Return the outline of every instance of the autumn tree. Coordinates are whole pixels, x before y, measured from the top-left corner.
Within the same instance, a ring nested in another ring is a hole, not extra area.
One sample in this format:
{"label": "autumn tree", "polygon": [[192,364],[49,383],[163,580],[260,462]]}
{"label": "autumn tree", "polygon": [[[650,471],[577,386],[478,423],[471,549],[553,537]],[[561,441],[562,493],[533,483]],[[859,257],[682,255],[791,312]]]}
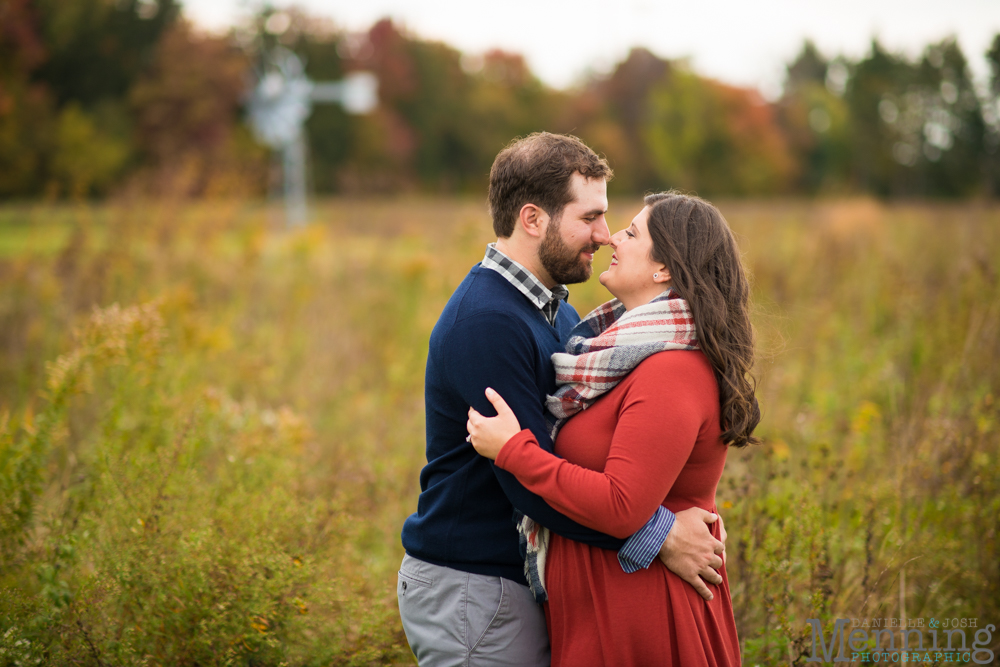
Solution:
{"label": "autumn tree", "polygon": [[982,164],[985,127],[982,112],[965,58],[954,38],[928,46],[919,62],[910,62],[905,57],[888,53],[877,41],[873,41],[871,53],[854,66],[845,95],[852,123],[852,174],[859,188],[881,195],[933,195],[956,196],[967,195],[983,188],[985,181]]}
{"label": "autumn tree", "polygon": [[238,120],[248,80],[248,61],[226,38],[200,34],[185,21],[174,23],[160,41],[150,66],[130,90],[129,101],[134,114],[136,146],[144,160],[143,190],[174,195],[234,194],[260,190],[263,152],[253,144],[245,127]]}
{"label": "autumn tree", "polygon": [[106,192],[123,175],[132,155],[131,137],[132,127],[126,94],[151,59],[160,35],[178,16],[175,0],[2,0],[0,8],[0,139],[0,194],[25,196],[39,194],[84,196]]}
{"label": "autumn tree", "polygon": [[0,196],[35,194],[41,190],[46,139],[50,135],[54,112],[51,96],[43,84],[31,80],[31,73],[44,62],[47,52],[38,30],[38,16],[29,0],[0,0]]}
{"label": "autumn tree", "polygon": [[985,54],[990,68],[990,78],[985,100],[983,106],[983,114],[986,127],[986,132],[984,140],[984,158],[986,166],[988,184],[990,193],[995,196],[1000,195],[1000,32],[994,38],[990,47]]}
{"label": "autumn tree", "polygon": [[307,74],[314,80],[333,80],[358,69],[375,72],[379,82],[379,106],[372,114],[351,118],[335,105],[317,105],[308,123],[315,186],[318,191],[374,192],[416,188],[435,191],[481,191],[487,181],[490,164],[498,151],[515,136],[552,128],[560,95],[546,88],[532,73],[521,55],[494,50],[479,56],[465,56],[446,44],[418,39],[387,19],[377,22],[366,34],[344,33],[331,28],[321,33],[303,31],[293,48],[305,61]]}
{"label": "autumn tree", "polygon": [[848,111],[840,95],[842,91],[839,86],[846,81],[846,66],[840,61],[831,62],[821,54],[812,42],[807,39],[798,55],[786,68],[786,75],[782,97],[777,104],[778,121],[787,140],[795,163],[792,186],[795,191],[810,193],[845,191],[848,187],[850,160],[850,128]]}
{"label": "autumn tree", "polygon": [[904,114],[912,113],[922,118],[921,153],[926,160],[919,163],[921,171],[917,188],[923,195],[966,196],[983,190],[986,180],[984,167],[986,127],[974,83],[965,57],[954,38],[949,38],[927,47],[916,69],[916,85],[907,92],[902,104]]}
{"label": "autumn tree", "polygon": [[662,189],[663,183],[655,165],[644,131],[650,120],[650,92],[663,81],[671,69],[671,63],[642,48],[633,48],[624,61],[616,66],[609,76],[597,78],[571,101],[569,122],[563,123],[577,132],[600,153],[606,155],[615,170],[616,177],[611,186],[612,191],[632,193]]}
{"label": "autumn tree", "polygon": [[490,166],[497,153],[516,136],[523,136],[536,131],[559,131],[557,116],[566,103],[566,95],[548,88],[534,75],[521,55],[495,49],[487,52],[480,57],[463,60],[463,67],[470,78],[468,121],[468,142],[474,153],[475,166],[467,185],[482,191],[486,186]]}
{"label": "autumn tree", "polygon": [[676,187],[708,195],[724,194],[741,195],[778,193],[785,190],[793,168],[793,162],[785,139],[777,125],[773,108],[756,91],[731,86],[703,78],[681,67],[675,67],[660,85],[651,91],[650,114],[644,133],[654,165],[664,187]]}

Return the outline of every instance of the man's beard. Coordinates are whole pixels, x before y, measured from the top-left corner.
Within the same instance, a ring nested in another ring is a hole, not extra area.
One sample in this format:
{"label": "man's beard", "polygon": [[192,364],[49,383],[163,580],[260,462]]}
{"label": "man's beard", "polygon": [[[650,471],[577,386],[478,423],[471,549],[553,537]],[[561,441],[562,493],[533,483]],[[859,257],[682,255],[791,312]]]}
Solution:
{"label": "man's beard", "polygon": [[560,284],[571,284],[584,282],[592,275],[592,266],[580,256],[583,251],[595,252],[600,248],[600,244],[594,244],[576,249],[570,248],[561,237],[559,220],[551,219],[539,250],[539,259],[543,267],[548,273],[551,279]]}

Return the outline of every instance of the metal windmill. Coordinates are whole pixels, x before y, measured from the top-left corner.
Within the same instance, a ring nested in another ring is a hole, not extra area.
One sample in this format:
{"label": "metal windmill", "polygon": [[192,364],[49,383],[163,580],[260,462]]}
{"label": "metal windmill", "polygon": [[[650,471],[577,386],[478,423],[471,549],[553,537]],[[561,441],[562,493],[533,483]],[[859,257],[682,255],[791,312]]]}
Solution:
{"label": "metal windmill", "polygon": [[302,62],[292,51],[277,45],[266,54],[262,70],[249,97],[249,118],[257,140],[282,153],[286,222],[289,227],[304,224],[308,216],[306,192],[307,177],[306,173],[307,149],[304,133],[304,126],[314,103],[340,103],[349,114],[365,114],[377,105],[377,79],[373,74],[366,72],[354,72],[337,82],[313,82],[306,78]]}

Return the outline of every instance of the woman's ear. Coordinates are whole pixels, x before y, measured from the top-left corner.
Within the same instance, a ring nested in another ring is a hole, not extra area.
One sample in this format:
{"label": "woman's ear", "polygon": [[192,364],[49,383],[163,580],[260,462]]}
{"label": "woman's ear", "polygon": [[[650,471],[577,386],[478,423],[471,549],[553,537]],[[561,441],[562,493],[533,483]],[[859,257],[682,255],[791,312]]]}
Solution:
{"label": "woman's ear", "polygon": [[654,283],[669,283],[671,280],[671,275],[668,269],[664,265],[660,265],[660,268],[654,273],[653,277]]}

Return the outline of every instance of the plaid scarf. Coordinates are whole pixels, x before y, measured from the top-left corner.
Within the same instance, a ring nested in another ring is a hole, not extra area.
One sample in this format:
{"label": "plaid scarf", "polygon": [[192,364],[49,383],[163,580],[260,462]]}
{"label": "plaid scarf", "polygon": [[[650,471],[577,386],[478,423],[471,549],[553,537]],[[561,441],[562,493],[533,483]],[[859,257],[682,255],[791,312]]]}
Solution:
{"label": "plaid scarf", "polygon": [[[686,301],[669,289],[648,303],[626,312],[624,305],[617,298],[599,306],[578,323],[571,332],[565,353],[552,354],[558,390],[547,398],[550,431],[553,443],[559,430],[568,418],[590,406],[598,397],[612,389],[646,358],[661,351],[699,349],[694,319]],[[525,573],[536,601],[543,602],[547,599],[544,583],[545,561],[550,531],[524,515],[518,523],[521,543],[526,553]]]}
{"label": "plaid scarf", "polygon": [[690,350],[699,348],[694,319],[686,301],[678,296],[671,288],[647,303],[627,312],[620,301],[614,299],[593,310],[571,330],[565,353],[556,353],[551,356],[559,389],[547,399],[546,407],[555,420],[552,424],[552,440],[567,418],[585,409],[603,394],[611,390],[640,363],[653,354],[667,350]]}

